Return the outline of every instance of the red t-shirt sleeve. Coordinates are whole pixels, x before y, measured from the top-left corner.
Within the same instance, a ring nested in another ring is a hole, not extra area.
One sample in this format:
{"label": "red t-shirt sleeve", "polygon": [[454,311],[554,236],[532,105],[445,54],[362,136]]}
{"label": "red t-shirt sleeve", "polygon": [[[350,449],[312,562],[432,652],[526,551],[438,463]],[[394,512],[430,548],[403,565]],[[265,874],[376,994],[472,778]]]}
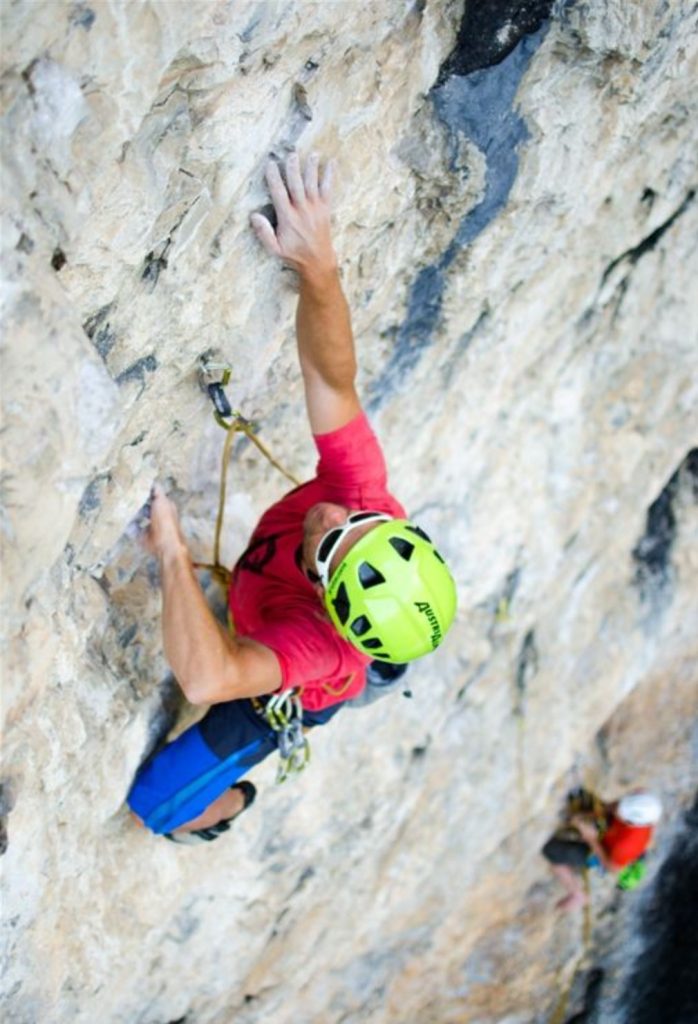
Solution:
{"label": "red t-shirt sleeve", "polygon": [[650,827],[644,827],[632,826],[616,819],[611,825],[602,839],[602,844],[614,866],[618,868],[624,867],[639,858],[645,851],[649,845],[654,830]]}
{"label": "red t-shirt sleeve", "polygon": [[350,676],[359,670],[360,677],[352,689],[359,689],[363,684],[363,668],[371,659],[352,650],[329,623],[306,615],[265,623],[248,636],[273,650],[280,665],[282,677],[281,689],[294,688],[304,689],[322,685],[324,681]]}
{"label": "red t-shirt sleeve", "polygon": [[317,480],[323,484],[342,488],[368,490],[385,489],[387,481],[387,472],[382,450],[365,414],[363,412],[337,431],[313,436],[320,457],[317,468]]}

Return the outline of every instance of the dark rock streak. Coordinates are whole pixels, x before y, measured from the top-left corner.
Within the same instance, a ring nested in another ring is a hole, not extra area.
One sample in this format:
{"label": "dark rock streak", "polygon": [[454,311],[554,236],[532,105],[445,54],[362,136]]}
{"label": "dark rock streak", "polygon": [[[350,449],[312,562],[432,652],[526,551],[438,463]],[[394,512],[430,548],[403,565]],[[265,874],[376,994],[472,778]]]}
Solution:
{"label": "dark rock streak", "polygon": [[554,0],[468,0],[458,34],[455,48],[441,67],[437,84],[443,84],[451,75],[465,76],[480,69],[493,66],[505,59],[523,37],[537,31],[549,16]]}
{"label": "dark rock streak", "polygon": [[[552,3],[505,3],[487,5],[488,43],[466,58],[468,48],[465,43],[446,60],[430,98],[436,115],[448,129],[453,155],[457,150],[458,137],[463,136],[477,145],[486,159],[485,190],[482,200],[462,218],[451,242],[436,263],[420,269],[409,292],[406,317],[397,331],[395,345],[389,361],[369,391],[369,409],[374,411],[415,367],[432,341],[440,320],[447,271],[460,251],[474,240],[494,219],[505,206],[518,172],[518,146],[528,138],[525,122],[514,110],[516,94],[525,71],[547,32],[546,17]],[[508,16],[515,7],[520,14],[513,44],[505,46],[496,44],[495,36],[506,29]],[[486,17],[481,9],[478,17]]]}
{"label": "dark rock streak", "polygon": [[634,582],[644,602],[668,597],[673,577],[671,556],[677,533],[675,504],[684,476],[690,485],[694,499],[698,498],[698,448],[693,448],[687,455],[654,502],[648,507],[645,532],[631,553],[635,566]]}

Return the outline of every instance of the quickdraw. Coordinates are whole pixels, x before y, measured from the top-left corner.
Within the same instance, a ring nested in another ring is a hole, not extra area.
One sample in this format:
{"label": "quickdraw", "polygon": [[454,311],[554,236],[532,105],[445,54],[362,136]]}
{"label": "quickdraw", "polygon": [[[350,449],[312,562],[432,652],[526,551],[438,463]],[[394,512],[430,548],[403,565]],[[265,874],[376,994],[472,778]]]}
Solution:
{"label": "quickdraw", "polygon": [[300,773],[306,768],[310,760],[310,746],[303,729],[303,710],[298,691],[291,688],[269,698],[266,702],[254,701],[258,713],[262,715],[276,734],[279,754],[276,783],[281,784],[291,775]]}

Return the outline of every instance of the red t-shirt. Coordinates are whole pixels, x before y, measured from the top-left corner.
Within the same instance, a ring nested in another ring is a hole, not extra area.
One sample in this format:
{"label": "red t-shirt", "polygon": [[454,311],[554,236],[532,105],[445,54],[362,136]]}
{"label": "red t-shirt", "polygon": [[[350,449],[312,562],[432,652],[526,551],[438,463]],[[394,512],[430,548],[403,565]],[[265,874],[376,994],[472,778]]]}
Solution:
{"label": "red t-shirt", "polygon": [[627,823],[617,818],[613,818],[608,828],[601,839],[601,843],[610,860],[615,867],[622,868],[636,860],[643,854],[649,845],[653,834],[653,826],[635,826]]}
{"label": "red t-shirt", "polygon": [[356,696],[365,686],[365,669],[372,658],[358,651],[336,631],[300,565],[304,516],[318,502],[327,501],[355,509],[383,511],[398,518],[406,516],[403,507],[387,492],[387,475],[382,450],[363,412],[341,429],[314,437],[319,456],[316,478],[293,490],[266,511],[255,528],[247,548],[234,568],[229,595],[229,603],[237,633],[256,640],[275,651],[282,673],[281,689],[300,687],[302,704],[306,710],[316,711]]}

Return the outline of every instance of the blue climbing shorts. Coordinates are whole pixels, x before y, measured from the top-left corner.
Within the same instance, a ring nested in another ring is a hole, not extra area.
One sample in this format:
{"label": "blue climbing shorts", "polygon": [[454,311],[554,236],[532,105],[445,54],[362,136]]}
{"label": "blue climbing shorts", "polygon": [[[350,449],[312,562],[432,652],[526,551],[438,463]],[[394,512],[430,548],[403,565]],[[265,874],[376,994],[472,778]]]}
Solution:
{"label": "blue climbing shorts", "polygon": [[[176,739],[154,753],[140,768],[127,798],[128,807],[156,834],[168,833],[198,816],[221,794],[277,748],[276,734],[248,699],[215,704],[200,722],[189,728]],[[303,725],[312,726],[324,724],[340,709],[340,703],[317,713],[304,712]]]}

